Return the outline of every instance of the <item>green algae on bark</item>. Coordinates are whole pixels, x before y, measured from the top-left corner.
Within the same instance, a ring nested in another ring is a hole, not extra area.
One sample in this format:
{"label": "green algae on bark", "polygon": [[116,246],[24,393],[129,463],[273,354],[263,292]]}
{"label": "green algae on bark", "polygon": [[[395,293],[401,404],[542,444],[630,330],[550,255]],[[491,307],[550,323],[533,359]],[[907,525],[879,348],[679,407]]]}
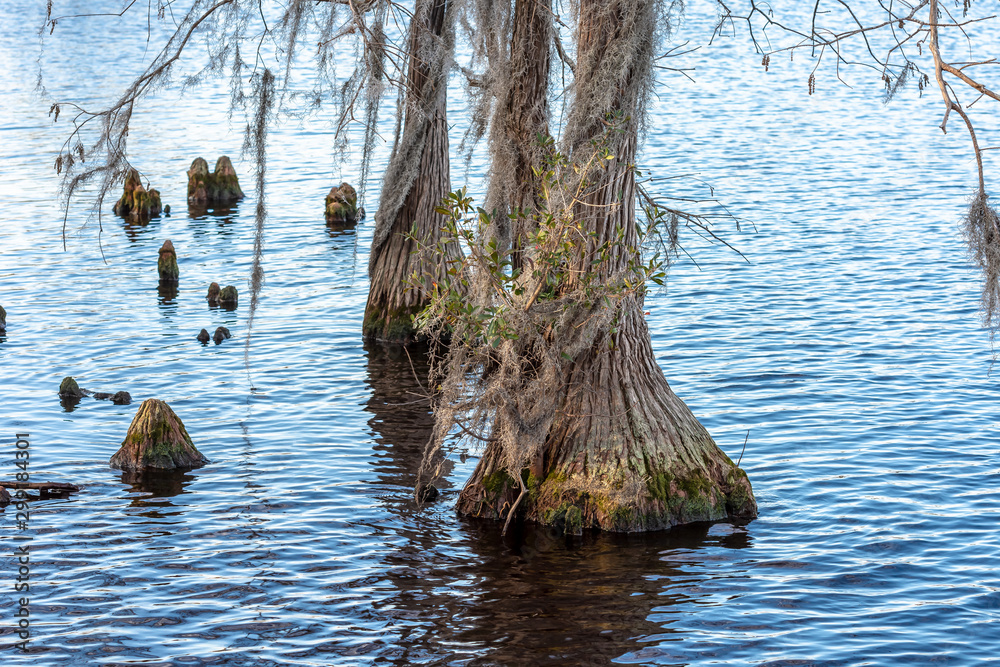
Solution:
{"label": "green algae on bark", "polygon": [[426,335],[418,333],[414,320],[414,315],[420,311],[420,307],[406,307],[394,308],[386,307],[380,308],[374,307],[370,298],[363,321],[363,335],[366,339],[378,341],[384,343],[406,345],[426,339]]}
{"label": "green algae on bark", "polygon": [[130,169],[125,180],[123,194],[113,207],[114,214],[124,218],[135,220],[145,220],[160,215],[161,211],[160,192],[154,189],[147,190],[143,187],[138,172],[134,169]]}
{"label": "green algae on bark", "polygon": [[163,470],[198,467],[209,462],[195,447],[181,420],[165,402],[157,399],[147,399],[139,407],[119,450],[110,458],[110,465],[114,468],[130,471]]}

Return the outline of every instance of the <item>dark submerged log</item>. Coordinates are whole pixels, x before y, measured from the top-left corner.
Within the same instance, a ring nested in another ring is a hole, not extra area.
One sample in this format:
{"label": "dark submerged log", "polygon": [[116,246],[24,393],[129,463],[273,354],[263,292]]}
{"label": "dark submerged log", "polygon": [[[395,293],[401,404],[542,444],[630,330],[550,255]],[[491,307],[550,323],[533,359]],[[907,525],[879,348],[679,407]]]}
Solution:
{"label": "dark submerged log", "polygon": [[159,249],[158,268],[159,279],[161,283],[175,283],[179,281],[179,268],[177,262],[175,248],[169,239],[164,241],[163,246]]}
{"label": "dark submerged log", "polygon": [[111,457],[110,464],[113,468],[131,471],[166,470],[197,467],[208,463],[207,459],[196,449],[181,420],[165,402],[157,399],[147,399],[139,407],[119,451]]}
{"label": "dark submerged log", "polygon": [[114,405],[127,405],[131,403],[131,397],[129,393],[125,391],[119,391],[114,393],[104,392],[94,392],[92,397],[98,400],[111,400]]}
{"label": "dark submerged log", "polygon": [[143,186],[138,173],[135,169],[130,169],[125,179],[123,196],[113,206],[113,212],[119,216],[136,220],[146,220],[161,214],[161,203],[159,191],[152,189],[146,190]]}
{"label": "dark submerged log", "polygon": [[238,178],[230,160],[226,155],[218,158],[214,172],[209,172],[207,162],[202,158],[196,158],[188,172],[188,204],[199,205],[222,204],[231,203],[243,198],[244,194],[239,185]]}
{"label": "dark submerged log", "polygon": [[11,495],[8,490],[35,490],[39,491],[39,496],[28,498],[33,500],[38,499],[44,499],[54,497],[67,497],[70,493],[79,491],[80,487],[67,483],[37,482],[4,482],[0,487],[0,506],[5,505],[12,501]]}

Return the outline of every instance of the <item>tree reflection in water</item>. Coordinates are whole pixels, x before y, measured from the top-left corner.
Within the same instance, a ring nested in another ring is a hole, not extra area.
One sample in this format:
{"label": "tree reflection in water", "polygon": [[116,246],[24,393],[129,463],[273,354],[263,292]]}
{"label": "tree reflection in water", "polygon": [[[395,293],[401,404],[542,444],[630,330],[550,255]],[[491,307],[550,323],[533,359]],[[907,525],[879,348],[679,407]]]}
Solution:
{"label": "tree reflection in water", "polygon": [[662,645],[670,640],[674,617],[694,604],[711,604],[715,601],[697,584],[708,574],[700,562],[727,560],[729,550],[750,547],[750,538],[742,527],[694,525],[663,533],[632,534],[588,533],[581,537],[563,536],[548,526],[520,525],[502,537],[500,522],[455,518],[453,506],[463,479],[444,480],[444,493],[436,502],[418,512],[412,496],[416,475],[434,421],[415,376],[423,383],[427,370],[426,351],[410,349],[410,359],[401,348],[368,347],[368,383],[373,393],[366,406],[376,443],[374,464],[380,500],[398,518],[387,541],[395,542],[383,558],[385,579],[372,588],[370,580],[363,582],[374,599],[371,603],[386,624],[379,641],[353,648],[394,664],[522,665],[527,664],[604,665],[613,661],[647,663],[646,641],[656,644],[656,661],[664,660]]}
{"label": "tree reflection in water", "polygon": [[163,470],[159,471],[133,472],[127,471],[121,472],[121,483],[131,487],[127,493],[132,494],[137,493],[141,494],[131,499],[130,506],[143,509],[138,515],[155,520],[182,514],[181,510],[166,511],[176,506],[168,499],[186,492],[185,489],[196,477],[185,470]]}

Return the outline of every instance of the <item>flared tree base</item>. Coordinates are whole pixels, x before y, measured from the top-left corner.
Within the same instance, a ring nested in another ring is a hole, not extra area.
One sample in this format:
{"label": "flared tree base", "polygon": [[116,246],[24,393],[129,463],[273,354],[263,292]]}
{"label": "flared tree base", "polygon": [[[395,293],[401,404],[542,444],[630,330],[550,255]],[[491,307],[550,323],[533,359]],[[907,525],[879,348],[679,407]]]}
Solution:
{"label": "flared tree base", "polygon": [[556,414],[539,455],[521,469],[519,481],[504,464],[500,444],[491,442],[460,496],[456,509],[462,514],[505,520],[516,505],[515,518],[560,527],[573,534],[589,528],[620,532],[637,532],[669,529],[675,525],[732,518],[749,519],[758,514],[749,478],[716,444],[708,432],[670,388],[655,361],[641,312],[633,307],[623,316],[615,350],[593,348],[569,365],[562,380]]}

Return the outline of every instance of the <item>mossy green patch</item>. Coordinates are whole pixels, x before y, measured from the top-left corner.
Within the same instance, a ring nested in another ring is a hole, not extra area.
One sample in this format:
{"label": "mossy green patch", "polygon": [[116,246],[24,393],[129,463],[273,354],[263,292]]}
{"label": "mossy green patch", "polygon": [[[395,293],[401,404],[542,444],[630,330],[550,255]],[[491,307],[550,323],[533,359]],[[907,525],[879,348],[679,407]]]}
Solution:
{"label": "mossy green patch", "polygon": [[484,489],[494,500],[507,489],[512,487],[517,486],[513,478],[505,470],[500,470],[484,477],[482,483]]}
{"label": "mossy green patch", "polygon": [[416,338],[416,330],[413,315],[420,308],[406,307],[391,309],[371,309],[366,312],[363,324],[363,334],[365,338],[391,343],[407,343]]}
{"label": "mossy green patch", "polygon": [[671,483],[675,480],[674,475],[668,472],[652,474],[647,481],[647,489],[651,498],[665,502],[670,498],[670,489]]}
{"label": "mossy green patch", "polygon": [[565,502],[553,509],[545,510],[542,516],[542,523],[560,528],[567,534],[571,534],[578,535],[582,533],[583,521],[583,512],[578,506]]}

